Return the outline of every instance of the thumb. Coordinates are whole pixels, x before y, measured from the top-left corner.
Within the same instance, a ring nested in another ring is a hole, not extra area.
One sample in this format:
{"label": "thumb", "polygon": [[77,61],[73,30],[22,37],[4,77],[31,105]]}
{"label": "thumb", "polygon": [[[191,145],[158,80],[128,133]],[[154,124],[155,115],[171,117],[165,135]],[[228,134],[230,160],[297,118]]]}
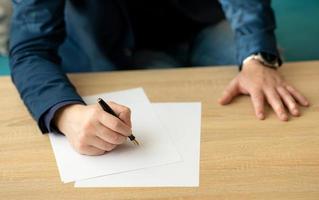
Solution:
{"label": "thumb", "polygon": [[238,81],[236,77],[235,79],[233,79],[230,83],[225,89],[223,93],[221,98],[219,99],[219,103],[223,105],[229,104],[234,98],[235,97],[240,94],[240,91],[238,85]]}

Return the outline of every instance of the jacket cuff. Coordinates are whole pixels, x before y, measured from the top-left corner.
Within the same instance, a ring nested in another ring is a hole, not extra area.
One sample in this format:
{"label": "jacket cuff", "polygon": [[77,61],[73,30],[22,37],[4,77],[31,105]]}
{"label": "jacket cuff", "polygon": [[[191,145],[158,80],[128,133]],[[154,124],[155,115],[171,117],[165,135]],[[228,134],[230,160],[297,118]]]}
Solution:
{"label": "jacket cuff", "polygon": [[281,63],[280,55],[277,48],[276,38],[272,30],[270,31],[265,31],[248,35],[242,35],[235,41],[237,41],[236,45],[237,51],[237,61],[239,66],[241,66],[243,61],[250,55],[262,52],[276,56],[277,56]]}
{"label": "jacket cuff", "polygon": [[67,105],[74,104],[80,104],[84,105],[86,104],[82,101],[78,100],[65,100],[67,101],[63,101],[56,104],[50,108],[40,117],[38,121],[38,125],[42,133],[55,132],[60,132],[52,122],[56,112],[61,108]]}

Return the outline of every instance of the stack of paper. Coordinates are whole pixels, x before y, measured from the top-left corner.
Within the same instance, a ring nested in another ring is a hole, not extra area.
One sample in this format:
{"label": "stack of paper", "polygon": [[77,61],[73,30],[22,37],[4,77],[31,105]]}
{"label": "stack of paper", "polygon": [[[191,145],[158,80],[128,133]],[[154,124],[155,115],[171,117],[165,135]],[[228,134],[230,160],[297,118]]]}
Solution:
{"label": "stack of paper", "polygon": [[75,181],[75,187],[145,187],[168,186],[186,186],[190,187],[199,185],[199,163],[200,141],[201,107],[201,103],[150,103],[142,88],[138,88],[124,91],[100,94],[83,98],[87,104],[95,104],[98,97],[119,103],[131,108],[132,116],[133,132],[141,146],[134,146],[129,140],[112,151],[100,156],[87,156],[81,155],[74,151],[65,137],[57,134],[50,134],[50,139],[57,163],[61,179],[65,183]]}

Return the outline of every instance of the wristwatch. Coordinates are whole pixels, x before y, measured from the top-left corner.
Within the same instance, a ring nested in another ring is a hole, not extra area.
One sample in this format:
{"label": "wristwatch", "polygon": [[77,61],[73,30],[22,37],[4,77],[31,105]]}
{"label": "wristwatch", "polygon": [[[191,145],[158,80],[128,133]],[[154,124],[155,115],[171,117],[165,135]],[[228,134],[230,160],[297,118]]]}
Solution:
{"label": "wristwatch", "polygon": [[280,58],[274,55],[262,52],[254,54],[253,54],[249,56],[245,59],[240,67],[240,71],[241,70],[243,65],[250,60],[254,59],[255,60],[259,61],[261,63],[265,66],[270,68],[277,69],[281,66],[282,62]]}

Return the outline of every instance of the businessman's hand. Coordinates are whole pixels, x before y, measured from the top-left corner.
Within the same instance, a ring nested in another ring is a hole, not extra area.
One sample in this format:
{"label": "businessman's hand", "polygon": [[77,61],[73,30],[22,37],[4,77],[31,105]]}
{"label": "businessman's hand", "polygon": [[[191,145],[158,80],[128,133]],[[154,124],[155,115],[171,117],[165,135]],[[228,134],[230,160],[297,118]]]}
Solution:
{"label": "businessman's hand", "polygon": [[235,97],[241,94],[250,95],[251,99],[257,118],[261,120],[265,118],[264,107],[265,101],[267,101],[275,112],[279,119],[284,121],[288,121],[288,110],[291,115],[296,116],[300,116],[300,109],[298,108],[298,104],[305,106],[309,106],[308,100],[299,92],[292,86],[286,82],[277,70],[266,67],[262,65],[259,61],[255,60],[249,60],[243,67],[241,72],[233,79],[225,90],[219,102],[223,105],[229,104],[233,99]]}
{"label": "businessman's hand", "polygon": [[86,106],[79,104],[69,105],[62,108],[56,113],[54,120],[57,127],[62,133],[64,133],[68,140],[76,151],[85,155],[100,155],[112,150],[118,145],[123,143],[132,132],[131,127],[131,116],[130,109],[124,106],[111,102],[107,102],[110,106],[119,117],[119,119],[105,112],[98,104]]}

